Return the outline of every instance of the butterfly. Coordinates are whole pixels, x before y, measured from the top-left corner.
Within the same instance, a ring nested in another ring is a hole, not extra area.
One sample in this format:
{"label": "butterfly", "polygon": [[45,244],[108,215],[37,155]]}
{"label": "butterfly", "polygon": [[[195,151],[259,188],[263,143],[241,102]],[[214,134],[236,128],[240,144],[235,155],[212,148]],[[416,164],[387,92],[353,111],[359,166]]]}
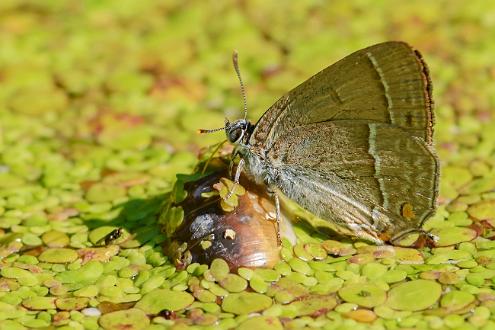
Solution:
{"label": "butterfly", "polygon": [[234,63],[244,98],[244,118],[231,123],[226,121],[224,129],[228,140],[235,147],[233,156],[239,157],[235,179],[237,183],[242,170],[256,183],[266,185],[270,191],[274,192],[278,219],[280,213],[279,194],[282,194],[322,220],[328,222],[337,233],[381,244],[388,241],[392,243],[408,233],[421,231],[421,225],[435,212],[439,178],[439,162],[433,144],[434,119],[431,82],[428,69],[420,53],[404,42],[392,41],[378,44],[356,51],[316,74],[278,99],[254,125],[246,119],[247,110],[244,88],[237,64],[237,55],[234,56]]}

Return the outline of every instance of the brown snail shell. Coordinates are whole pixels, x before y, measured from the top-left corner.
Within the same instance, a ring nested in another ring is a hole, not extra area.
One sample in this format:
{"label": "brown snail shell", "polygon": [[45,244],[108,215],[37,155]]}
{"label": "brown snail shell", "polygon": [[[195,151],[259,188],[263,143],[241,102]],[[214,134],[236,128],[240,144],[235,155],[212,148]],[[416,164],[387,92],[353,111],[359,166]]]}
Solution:
{"label": "brown snail shell", "polygon": [[[228,177],[228,165],[223,159],[215,158],[208,167],[215,169],[212,173],[197,180],[183,184],[187,194],[186,198],[179,203],[171,203],[171,207],[181,207],[184,213],[182,222],[175,230],[165,246],[165,251],[179,267],[185,267],[189,264],[196,262],[208,264],[215,258],[223,258],[233,270],[239,267],[273,267],[280,259],[280,241],[278,243],[274,201],[266,192],[265,188],[256,185],[245,177],[241,176],[241,184],[246,192],[238,197],[238,204],[233,211],[225,211],[222,207],[222,197],[215,193],[213,185],[217,184],[223,177]],[[295,236],[290,223],[285,216],[281,214],[281,236],[295,242]]]}

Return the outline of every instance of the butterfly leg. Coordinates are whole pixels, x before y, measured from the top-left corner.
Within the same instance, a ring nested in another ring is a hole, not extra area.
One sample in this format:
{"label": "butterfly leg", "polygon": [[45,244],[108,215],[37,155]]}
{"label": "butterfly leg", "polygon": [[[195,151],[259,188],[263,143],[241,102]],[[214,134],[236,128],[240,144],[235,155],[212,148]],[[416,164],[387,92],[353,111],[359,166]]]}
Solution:
{"label": "butterfly leg", "polygon": [[237,184],[239,184],[240,176],[242,172],[242,169],[244,165],[244,159],[241,159],[238,164],[234,178],[234,184],[227,195],[225,199],[229,199],[232,195]]}
{"label": "butterfly leg", "polygon": [[232,175],[234,164],[234,160],[235,156],[231,156],[231,158],[229,164],[228,173],[231,178],[232,176]]}
{"label": "butterfly leg", "polygon": [[281,238],[280,227],[281,219],[280,204],[279,197],[277,193],[275,193],[275,198],[276,216],[276,222],[277,240],[277,245],[280,246],[281,244]]}
{"label": "butterfly leg", "polygon": [[280,202],[279,197],[275,190],[273,189],[269,186],[268,189],[268,193],[274,197],[275,205],[276,224],[277,240],[277,245],[280,246],[281,244],[281,236],[280,227],[281,219]]}

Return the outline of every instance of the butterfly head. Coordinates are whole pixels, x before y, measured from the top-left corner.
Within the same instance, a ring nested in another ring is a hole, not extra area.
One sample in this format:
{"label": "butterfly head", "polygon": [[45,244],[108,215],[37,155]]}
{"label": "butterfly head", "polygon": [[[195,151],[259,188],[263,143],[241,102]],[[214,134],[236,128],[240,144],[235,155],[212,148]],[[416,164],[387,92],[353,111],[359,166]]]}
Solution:
{"label": "butterfly head", "polygon": [[225,130],[228,141],[233,144],[240,144],[243,142],[243,138],[247,137],[247,133],[250,126],[249,122],[245,119],[239,119],[232,123],[230,123],[227,119],[225,125]]}

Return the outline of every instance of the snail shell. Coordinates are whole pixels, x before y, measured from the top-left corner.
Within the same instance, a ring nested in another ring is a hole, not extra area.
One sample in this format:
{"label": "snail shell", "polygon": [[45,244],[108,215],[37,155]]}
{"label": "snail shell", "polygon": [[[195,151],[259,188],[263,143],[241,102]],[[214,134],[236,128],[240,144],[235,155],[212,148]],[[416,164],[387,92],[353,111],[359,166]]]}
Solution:
{"label": "snail shell", "polygon": [[[182,222],[170,235],[165,247],[165,251],[179,267],[185,267],[189,264],[195,262],[209,264],[214,258],[221,258],[228,262],[231,269],[236,269],[240,267],[273,267],[280,259],[280,245],[278,241],[274,202],[272,197],[268,196],[265,188],[256,185],[245,177],[241,176],[240,184],[244,187],[245,193],[237,196],[237,206],[231,211],[226,211],[220,196],[216,192],[214,186],[223,178],[228,176],[228,165],[221,159],[214,159],[208,169],[215,169],[212,173],[184,184],[184,190],[187,194],[186,198],[178,203],[171,201],[165,208],[181,208],[183,212]],[[281,216],[280,231],[281,237],[288,238],[290,242],[295,242],[295,236],[290,223],[282,212]],[[162,222],[167,221],[166,210],[161,217]]]}

